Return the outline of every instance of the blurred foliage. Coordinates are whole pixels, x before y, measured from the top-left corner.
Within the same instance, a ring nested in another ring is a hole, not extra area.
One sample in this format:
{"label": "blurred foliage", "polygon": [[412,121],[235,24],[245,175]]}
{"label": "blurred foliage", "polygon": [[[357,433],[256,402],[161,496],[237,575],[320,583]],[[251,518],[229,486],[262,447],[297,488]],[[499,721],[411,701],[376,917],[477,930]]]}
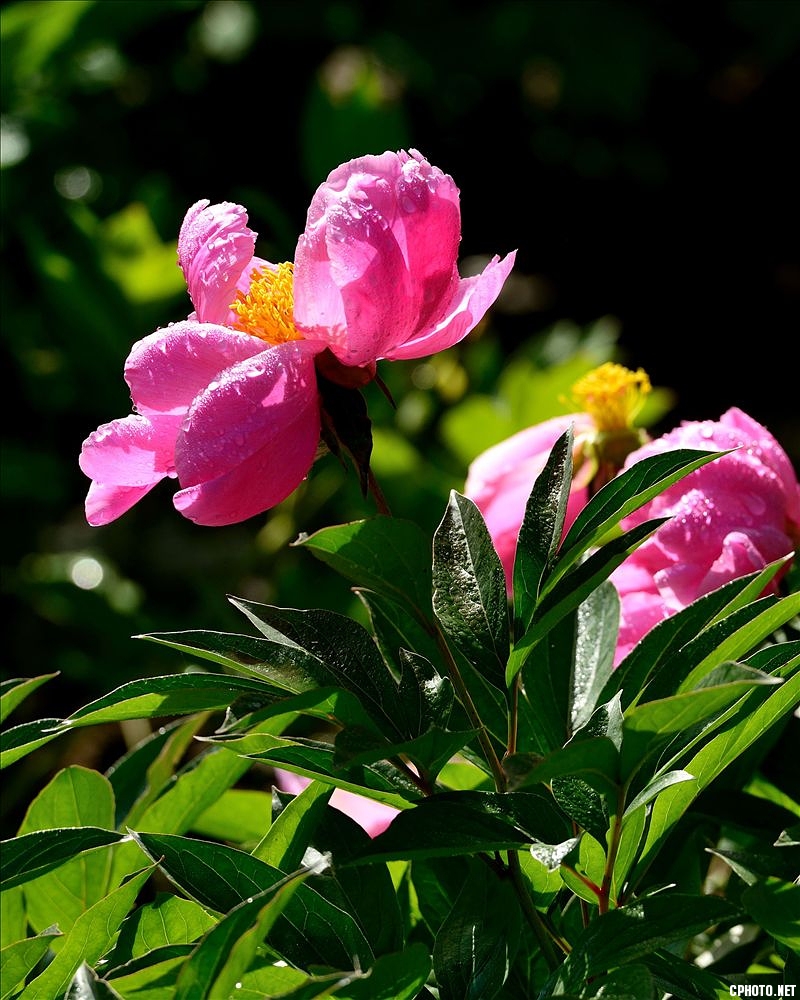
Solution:
{"label": "blurred foliage", "polygon": [[[43,0],[2,6],[2,340],[7,414],[3,431],[5,678],[61,670],[59,710],[29,700],[31,715],[62,715],[129,678],[175,669],[161,650],[129,639],[139,633],[180,628],[239,628],[225,593],[291,606],[359,611],[339,580],[290,544],[300,532],[372,514],[351,471],[326,458],[291,499],[261,519],[211,532],[174,513],[168,487],[157,488],[120,521],[101,530],[86,527],[82,505],[87,483],[76,465],[81,442],[97,425],[130,411],[121,367],[132,343],[190,310],[174,251],[183,212],[200,197],[246,204],[262,256],[291,259],[311,195],[330,169],[353,155],[412,146],[454,176],[462,192],[463,267],[518,247],[518,266],[490,317],[463,345],[434,359],[380,368],[397,409],[372,384],[366,391],[375,430],[374,468],[394,512],[432,530],[450,487],[462,487],[468,461],[482,448],[528,424],[571,408],[562,399],[577,374],[610,357],[645,368],[662,390],[644,422],[715,417],[735,403],[769,426],[796,460],[800,447],[795,384],[800,276],[796,238],[796,154],[792,152],[800,5],[789,0],[736,0],[696,5],[626,0],[508,0],[465,7],[451,0],[415,4],[278,0]],[[94,766],[104,748],[73,745],[70,757]],[[39,776],[22,771],[19,786]]]}

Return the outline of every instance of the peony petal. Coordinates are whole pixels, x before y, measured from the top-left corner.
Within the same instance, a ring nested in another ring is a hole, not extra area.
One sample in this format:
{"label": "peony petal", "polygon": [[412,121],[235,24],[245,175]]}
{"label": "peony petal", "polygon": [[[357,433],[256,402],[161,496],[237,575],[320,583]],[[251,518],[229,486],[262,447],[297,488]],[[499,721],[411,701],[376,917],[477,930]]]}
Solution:
{"label": "peony petal", "polygon": [[480,321],[497,298],[515,262],[516,252],[512,251],[502,260],[496,255],[480,275],[459,280],[454,297],[447,305],[445,314],[436,323],[388,351],[382,356],[390,360],[404,360],[424,357],[446,349],[461,341]]}
{"label": "peony petal", "polygon": [[290,342],[269,349],[223,373],[218,383],[210,385],[195,401],[176,444],[176,466],[183,489],[173,498],[176,508],[195,522],[206,525],[232,524],[260,513],[285,499],[306,476],[314,460],[320,433],[320,415],[313,360],[314,348],[303,342]]}
{"label": "peony petal", "polygon": [[130,415],[100,426],[84,441],[79,461],[80,468],[90,478],[99,483],[138,487],[151,486],[166,476],[174,474],[174,455],[175,441],[180,428],[180,416],[167,416],[150,418],[140,415]]}
{"label": "peony petal", "polygon": [[[385,830],[399,811],[395,808],[341,788],[335,788],[329,801],[329,805],[347,815],[361,826],[370,837],[376,837]],[[310,784],[310,778],[280,769],[275,769],[275,782],[281,790],[297,795]]]}
{"label": "peony petal", "polygon": [[242,206],[227,202],[212,205],[205,199],[195,203],[187,212],[180,231],[178,243],[178,260],[185,276],[197,319],[209,323],[224,323],[228,321],[229,307],[235,296],[237,285],[243,274],[250,271],[257,234],[249,228],[247,212]]}
{"label": "peony petal", "polygon": [[[295,256],[295,321],[307,339],[324,341],[342,363],[357,367],[384,357],[421,357],[456,343],[472,329],[496,297],[514,260],[492,263],[481,278],[459,279],[456,263],[460,236],[459,192],[452,179],[414,151],[359,158],[337,168],[315,194]],[[402,354],[395,353],[412,340],[424,342]]]}
{"label": "peony petal", "polygon": [[315,457],[320,431],[318,404],[315,397],[310,397],[308,407],[281,426],[279,436],[265,430],[265,443],[228,472],[177,492],[173,500],[176,509],[195,523],[207,526],[219,526],[237,523],[264,512],[286,499],[307,476]]}
{"label": "peony petal", "polygon": [[126,487],[110,485],[105,485],[93,482],[90,486],[85,503],[85,513],[88,524],[92,526],[103,526],[110,523],[129,510],[156,485],[155,483],[142,487]]}
{"label": "peony petal", "polygon": [[109,523],[128,510],[163,478],[174,475],[173,457],[175,440],[180,426],[180,418],[168,416],[150,419],[137,414],[101,426],[84,441],[79,461],[82,471],[93,480],[86,499],[86,515],[88,523],[95,526]]}
{"label": "peony petal", "polygon": [[618,665],[642,637],[661,621],[670,616],[671,612],[666,606],[660,594],[647,591],[640,591],[621,598],[620,628],[614,660],[614,666]]}
{"label": "peony petal", "polygon": [[184,320],[158,331],[135,344],[125,364],[125,375],[134,402],[139,413],[185,413],[195,397],[226,369],[241,361],[264,352],[264,341],[247,334],[235,332],[222,326]]}
{"label": "peony petal", "polygon": [[[176,442],[175,459],[179,480],[183,487],[197,485],[229,471],[253,454],[260,451],[269,439],[282,440],[286,428],[298,417],[302,422],[305,412],[318,410],[313,346],[303,341],[293,341],[273,346],[225,370],[196,397]],[[285,441],[288,451],[292,443]]]}
{"label": "peony petal", "polygon": [[485,450],[470,464],[465,487],[465,494],[479,504],[484,491],[496,492],[498,484],[522,462],[534,459],[543,468],[549,454],[559,437],[573,424],[577,435],[593,428],[591,417],[582,413],[574,413],[556,417],[522,430]]}

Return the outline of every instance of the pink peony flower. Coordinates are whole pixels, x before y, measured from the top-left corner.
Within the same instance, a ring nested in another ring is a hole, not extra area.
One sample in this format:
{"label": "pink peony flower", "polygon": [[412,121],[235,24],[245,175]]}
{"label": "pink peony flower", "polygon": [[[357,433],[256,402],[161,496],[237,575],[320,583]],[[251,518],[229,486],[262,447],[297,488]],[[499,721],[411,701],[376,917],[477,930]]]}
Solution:
{"label": "pink peony flower", "polygon": [[362,386],[374,376],[377,360],[421,358],[454,345],[476,326],[498,295],[514,263],[515,254],[493,258],[480,275],[462,279],[456,270],[460,227],[459,193],[452,179],[413,150],[359,158],[337,167],[315,194],[309,209],[306,228],[298,243],[295,262],[276,265],[254,255],[256,235],[248,226],[244,207],[201,200],[189,209],[179,234],[178,257],[195,311],[186,320],[159,330],[134,345],[124,368],[136,412],[99,427],[83,444],[79,465],[92,482],[85,502],[89,524],[105,525],[123,514],[164,478],[177,478],[181,488],[174,496],[175,507],[186,517],[202,525],[229,525],[263,512],[286,498],[310,472],[320,438],[320,412],[316,372],[348,386]]}
{"label": "pink peony flower", "polygon": [[[800,537],[800,487],[788,456],[767,429],[735,406],[724,413],[718,421],[686,422],[657,440],[651,441],[627,457],[626,467],[648,456],[679,448],[718,450],[738,449],[691,473],[623,521],[626,530],[652,517],[672,516],[614,571],[611,578],[621,597],[621,624],[616,663],[657,623],[707,593],[732,580],[763,568],[766,564],[792,552]],[[778,582],[774,579],[767,592],[777,592]]]}
{"label": "pink peony flower", "polygon": [[[328,804],[347,815],[361,826],[370,837],[376,837],[386,829],[399,810],[392,807],[341,788],[335,788]],[[278,789],[294,794],[298,794],[311,783],[309,778],[281,769],[275,769],[275,781]]]}
{"label": "pink peony flower", "polygon": [[[590,484],[596,489],[615,470],[657,453],[682,448],[725,451],[738,449],[694,471],[623,521],[625,531],[650,518],[672,517],[623,562],[611,576],[621,598],[621,621],[615,664],[656,624],[717,587],[791,553],[800,541],[800,485],[787,455],[766,428],[737,408],[731,408],[717,421],[687,422],[659,439],[630,448],[635,439],[632,419],[650,385],[644,372],[633,373],[619,365],[605,364],[589,374],[572,388],[576,398],[584,402],[588,411],[557,417],[517,433],[475,458],[468,471],[464,493],[479,506],[504,569],[511,596],[514,555],[527,500],[555,442],[572,422],[575,433],[575,472],[568,504],[565,533],[588,500]],[[779,575],[768,589],[777,593]]]}
{"label": "pink peony flower", "polygon": [[572,423],[574,435],[574,473],[564,527],[565,534],[588,499],[590,481],[606,471],[607,457],[623,451],[623,455],[641,442],[642,432],[633,428],[633,421],[651,387],[648,376],[641,369],[635,372],[610,361],[589,372],[575,383],[572,392],[577,403],[585,405],[586,411],[556,417],[523,430],[486,450],[470,464],[463,493],[476,504],[481,512],[504,568],[509,596],[512,590],[513,567],[517,541],[529,495],[556,442]]}
{"label": "pink peony flower", "polygon": [[[587,413],[576,413],[556,417],[521,431],[484,451],[470,465],[463,493],[477,505],[487,525],[492,541],[504,568],[509,595],[511,591],[517,540],[527,501],[535,481],[543,469],[554,445],[573,422],[576,439],[595,431],[594,421]],[[588,499],[588,485],[584,480],[575,478],[568,503],[564,532],[567,531]]]}

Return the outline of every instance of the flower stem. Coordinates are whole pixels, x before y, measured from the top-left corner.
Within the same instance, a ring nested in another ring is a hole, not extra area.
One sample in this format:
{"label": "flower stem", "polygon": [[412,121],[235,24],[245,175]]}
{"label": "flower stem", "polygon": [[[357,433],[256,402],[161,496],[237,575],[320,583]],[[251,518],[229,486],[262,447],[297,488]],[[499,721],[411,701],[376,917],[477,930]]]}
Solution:
{"label": "flower stem", "polygon": [[486,760],[492,772],[496,789],[499,793],[506,791],[506,776],[493,745],[489,734],[476,709],[454,657],[440,629],[436,628],[435,636],[436,642],[446,662],[451,681],[477,735]]}
{"label": "flower stem", "polygon": [[569,950],[565,942],[556,937],[549,931],[540,915],[534,906],[523,878],[519,858],[516,851],[512,850],[508,852],[508,868],[515,891],[519,899],[522,910],[536,937],[549,968],[554,971],[561,964],[561,960],[556,952],[554,941],[559,947],[566,955]]}
{"label": "flower stem", "polygon": [[369,490],[375,500],[379,513],[384,515],[391,516],[391,511],[384,495],[375,477],[371,467],[368,468],[368,480]]}
{"label": "flower stem", "polygon": [[602,914],[609,911],[613,871],[620,844],[622,826],[621,817],[624,809],[625,797],[624,789],[620,788],[618,798],[616,814],[613,819],[611,827],[611,835],[602,882],[598,896],[598,913]]}

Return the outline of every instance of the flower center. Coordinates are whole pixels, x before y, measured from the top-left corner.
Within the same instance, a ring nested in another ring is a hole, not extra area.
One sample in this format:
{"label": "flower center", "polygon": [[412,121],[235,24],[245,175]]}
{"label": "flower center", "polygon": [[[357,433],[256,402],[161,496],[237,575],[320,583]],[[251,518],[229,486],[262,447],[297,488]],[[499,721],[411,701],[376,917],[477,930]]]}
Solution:
{"label": "flower center", "polygon": [[589,372],[575,383],[572,388],[573,397],[577,404],[592,417],[599,431],[616,431],[631,428],[635,417],[641,409],[645,398],[652,388],[648,375],[641,368],[635,372],[616,363],[608,362]]}
{"label": "flower center", "polygon": [[275,270],[265,267],[260,270],[254,269],[251,274],[251,284],[247,293],[239,292],[229,308],[240,317],[232,323],[233,329],[255,336],[271,344],[277,344],[303,338],[293,323],[293,262],[285,262],[278,265]]}

